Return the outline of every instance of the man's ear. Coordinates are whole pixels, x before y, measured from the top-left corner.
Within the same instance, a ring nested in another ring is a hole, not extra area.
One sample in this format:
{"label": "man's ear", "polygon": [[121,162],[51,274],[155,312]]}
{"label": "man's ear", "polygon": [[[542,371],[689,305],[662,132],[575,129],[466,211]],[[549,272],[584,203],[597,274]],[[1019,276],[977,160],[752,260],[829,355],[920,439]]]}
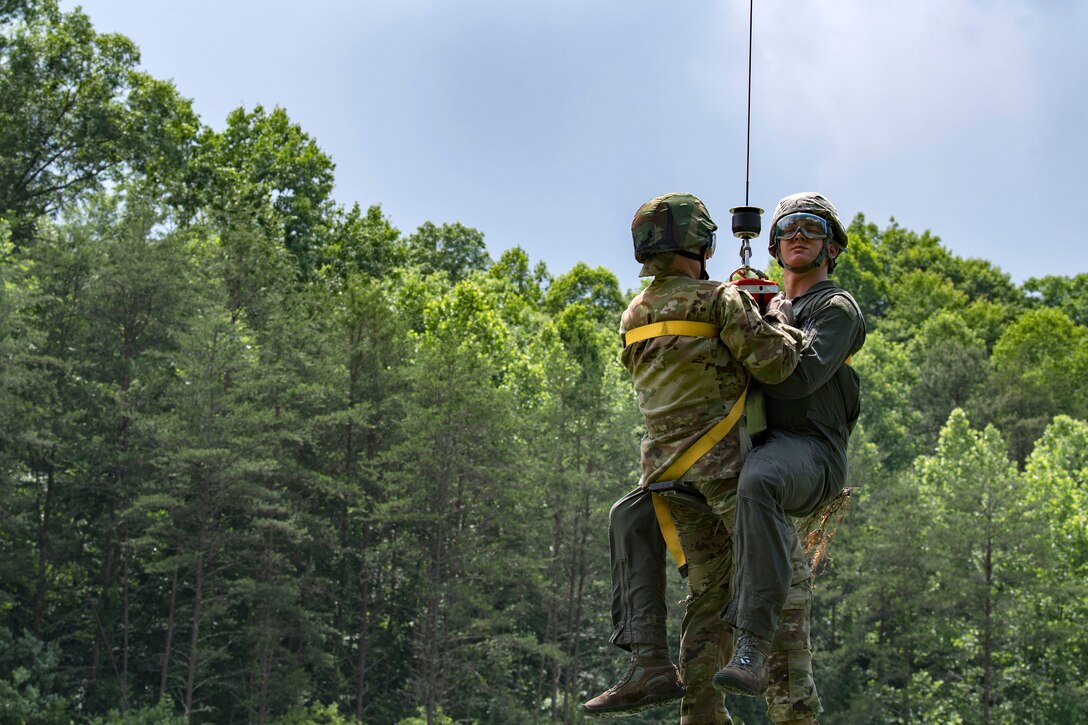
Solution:
{"label": "man's ear", "polygon": [[840,246],[835,242],[831,242],[829,245],[829,255],[832,259],[836,259],[841,252]]}

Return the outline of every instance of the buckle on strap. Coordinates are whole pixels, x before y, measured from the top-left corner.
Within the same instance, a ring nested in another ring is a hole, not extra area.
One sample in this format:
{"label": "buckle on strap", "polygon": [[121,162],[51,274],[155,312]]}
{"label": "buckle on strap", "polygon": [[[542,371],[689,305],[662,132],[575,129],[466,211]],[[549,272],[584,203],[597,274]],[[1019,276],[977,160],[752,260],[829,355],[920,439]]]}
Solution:
{"label": "buckle on strap", "polygon": [[694,487],[674,481],[659,481],[648,485],[647,490],[654,493],[666,493],[673,492],[693,496],[705,501],[705,496]]}

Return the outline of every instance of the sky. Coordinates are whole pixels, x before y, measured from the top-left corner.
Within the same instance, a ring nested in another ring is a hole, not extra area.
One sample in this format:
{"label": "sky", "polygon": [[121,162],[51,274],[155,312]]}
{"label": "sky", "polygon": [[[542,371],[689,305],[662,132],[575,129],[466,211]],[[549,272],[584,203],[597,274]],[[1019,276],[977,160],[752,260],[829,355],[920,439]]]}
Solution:
{"label": "sky", "polygon": [[[687,191],[701,197],[721,229],[710,275],[722,279],[739,265],[739,241],[729,236],[730,207],[747,203],[766,209],[764,228],[779,198],[798,191],[819,190],[836,205],[845,223],[861,212],[869,222],[931,232],[956,256],[989,260],[1020,284],[1031,277],[1088,273],[1086,229],[1067,239],[1057,232],[1065,215],[1088,212],[1088,131],[1088,3],[1083,0],[754,0],[750,148],[746,186],[749,1],[737,0],[219,0],[64,0],[61,8],[83,7],[98,32],[122,32],[141,48],[141,67],[155,77],[172,80],[207,125],[221,130],[231,109],[281,106],[336,164],[334,198],[345,205],[377,206],[406,236],[424,222],[459,222],[482,231],[492,258],[517,245],[558,275],[580,262],[612,269],[624,289],[637,289],[639,266],[631,255],[630,220],[641,203],[664,192]],[[768,265],[765,228],[752,263]]]}

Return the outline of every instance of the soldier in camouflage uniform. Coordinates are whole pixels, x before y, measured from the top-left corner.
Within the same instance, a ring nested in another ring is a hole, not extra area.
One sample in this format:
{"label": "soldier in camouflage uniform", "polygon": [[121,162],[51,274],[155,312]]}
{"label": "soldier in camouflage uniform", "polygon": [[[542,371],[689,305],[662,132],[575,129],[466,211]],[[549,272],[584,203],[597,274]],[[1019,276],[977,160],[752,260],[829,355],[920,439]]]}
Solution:
{"label": "soldier in camouflage uniform", "polygon": [[726,416],[751,378],[767,383],[782,382],[795,367],[801,334],[788,324],[792,318],[789,301],[781,298],[762,315],[751,297],[734,286],[708,281],[704,263],[713,251],[714,224],[702,203],[689,194],[669,194],[649,201],[638,210],[631,226],[637,260],[644,263],[642,274],[655,278],[631,303],[622,318],[621,333],[666,319],[711,323],[721,330],[717,337],[662,336],[636,342],[624,348],[623,361],[630,372],[645,421],[640,488],[618,501],[610,515],[610,540],[613,565],[613,643],[632,651],[632,665],[619,684],[583,705],[583,711],[592,716],[615,717],[669,702],[682,695],[681,720],[682,725],[717,725],[731,722],[722,698],[712,689],[713,673],[728,659],[731,635],[718,615],[727,601],[733,561],[730,536],[738,475],[751,443],[742,425],[735,426],[721,441],[692,465],[680,480],[697,494],[674,493],[667,501],[687,558],[691,590],[681,630],[681,684],[665,641],[664,548],[646,488],[711,427]]}
{"label": "soldier in camouflage uniform", "polygon": [[828,279],[839,253],[847,247],[848,237],[833,205],[819,193],[805,192],[781,199],[771,221],[769,250],[784,269],[785,294],[791,301],[804,341],[797,369],[784,381],[763,386],[768,429],[747,459],[739,479],[733,537],[735,561],[731,600],[723,618],[735,628],[734,651],[728,666],[714,675],[714,685],[722,692],[756,696],[766,691],[769,678],[767,658],[784,618],[791,618],[791,598],[797,573],[792,554],[797,549],[797,532],[789,517],[806,517],[840,495],[846,480],[848,438],[860,414],[858,376],[846,363],[862,347],[865,337],[865,322],[853,297]]}

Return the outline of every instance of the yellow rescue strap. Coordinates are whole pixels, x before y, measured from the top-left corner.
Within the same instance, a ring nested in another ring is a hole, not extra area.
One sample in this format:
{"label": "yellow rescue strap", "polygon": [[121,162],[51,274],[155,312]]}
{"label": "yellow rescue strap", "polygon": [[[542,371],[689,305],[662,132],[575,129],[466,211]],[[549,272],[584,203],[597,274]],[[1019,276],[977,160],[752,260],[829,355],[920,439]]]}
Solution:
{"label": "yellow rescue strap", "polygon": [[[708,452],[729,433],[743,415],[747,389],[747,385],[726,416],[684,451],[654,482],[676,481],[686,473],[695,462]],[[703,337],[718,337],[721,328],[709,323],[675,320],[671,320],[634,328],[623,335],[625,346],[642,340],[668,335]],[[673,517],[664,498],[654,491],[651,496],[661,533],[667,547],[682,576],[686,576],[687,564]]]}
{"label": "yellow rescue strap", "polygon": [[720,327],[709,323],[681,320],[669,320],[635,328],[625,333],[623,337],[624,345],[627,346],[639,341],[655,337],[670,335],[700,337],[717,337],[720,333]]}
{"label": "yellow rescue strap", "polygon": [[[688,448],[657,480],[662,481],[676,481],[700,458],[712,449],[736,425],[744,411],[744,405],[747,393],[747,386],[743,391],[726,416]],[[660,494],[655,492],[651,494],[661,533],[668,549],[682,576],[686,576],[686,557],[681,545],[676,527],[666,502]]]}

